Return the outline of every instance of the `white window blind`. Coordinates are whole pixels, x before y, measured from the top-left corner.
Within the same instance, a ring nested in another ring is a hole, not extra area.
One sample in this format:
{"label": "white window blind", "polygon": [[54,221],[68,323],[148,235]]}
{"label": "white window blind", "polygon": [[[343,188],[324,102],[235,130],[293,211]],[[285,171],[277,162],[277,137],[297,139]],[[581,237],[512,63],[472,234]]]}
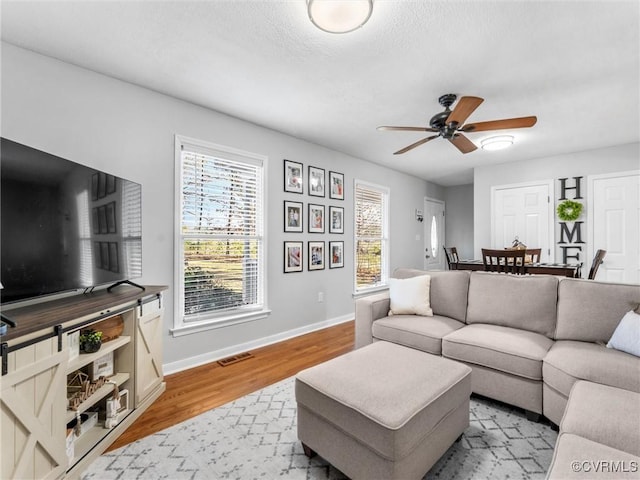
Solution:
{"label": "white window blind", "polygon": [[389,192],[387,188],[373,185],[356,180],[355,189],[355,257],[356,264],[355,272],[355,290],[359,291],[387,284],[388,244],[388,200]]}
{"label": "white window blind", "polygon": [[236,314],[263,308],[263,262],[264,250],[263,227],[263,163],[252,156],[244,156],[236,151],[222,151],[188,143],[182,143],[180,155],[180,242],[182,262],[180,266],[181,274],[179,280],[181,292],[180,307],[183,323],[226,320]]}

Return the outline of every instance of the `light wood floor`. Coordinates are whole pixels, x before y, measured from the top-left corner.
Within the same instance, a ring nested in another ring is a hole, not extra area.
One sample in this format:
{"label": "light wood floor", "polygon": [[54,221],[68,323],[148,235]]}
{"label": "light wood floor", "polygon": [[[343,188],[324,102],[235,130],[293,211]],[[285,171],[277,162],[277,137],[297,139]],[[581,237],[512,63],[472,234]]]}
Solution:
{"label": "light wood floor", "polygon": [[188,419],[296,374],[301,370],[323,362],[352,350],[354,345],[354,322],[350,321],[342,324],[251,351],[253,357],[224,367],[215,362],[164,377],[168,388],[159,399],[116,440],[109,450],[114,449]]}

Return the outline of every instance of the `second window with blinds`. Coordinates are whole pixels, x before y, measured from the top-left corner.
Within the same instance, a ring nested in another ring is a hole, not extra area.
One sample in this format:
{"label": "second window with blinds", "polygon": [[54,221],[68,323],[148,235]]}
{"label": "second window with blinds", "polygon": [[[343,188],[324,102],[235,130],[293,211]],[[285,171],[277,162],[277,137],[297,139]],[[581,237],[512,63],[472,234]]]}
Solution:
{"label": "second window with blinds", "polygon": [[176,206],[177,222],[176,245],[176,311],[173,334],[178,335],[259,318],[267,315],[264,303],[264,211],[263,186],[266,157],[192,139],[176,137]]}
{"label": "second window with blinds", "polygon": [[354,194],[355,242],[355,294],[382,288],[388,284],[389,255],[389,188],[358,180],[356,180]]}

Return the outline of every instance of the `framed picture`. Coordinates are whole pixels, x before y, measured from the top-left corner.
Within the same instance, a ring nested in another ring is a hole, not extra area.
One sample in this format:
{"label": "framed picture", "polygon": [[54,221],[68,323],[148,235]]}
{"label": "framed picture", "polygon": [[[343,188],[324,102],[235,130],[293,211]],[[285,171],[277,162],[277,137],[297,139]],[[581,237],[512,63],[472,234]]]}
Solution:
{"label": "framed picture", "polygon": [[104,234],[108,233],[107,220],[106,207],[107,206],[103,205],[99,207],[98,206],[98,210],[99,230],[100,234]]}
{"label": "framed picture", "polygon": [[329,206],[329,233],[337,233],[341,234],[344,233],[344,207],[339,207]]}
{"label": "framed picture", "polygon": [[303,203],[301,202],[284,201],[284,232],[294,232],[303,233]]}
{"label": "framed picture", "polygon": [[308,229],[309,233],[324,233],[325,231],[324,223],[325,211],[325,205],[308,204],[309,212]]}
{"label": "framed picture", "polygon": [[106,195],[111,194],[116,192],[116,177],[112,175],[106,175]]}
{"label": "framed picture", "polygon": [[303,271],[303,241],[288,241],[284,243],[284,273],[299,272]]}
{"label": "framed picture", "polygon": [[92,200],[98,200],[98,191],[99,175],[100,174],[96,173],[92,175],[91,192],[92,196]]}
{"label": "framed picture", "polygon": [[344,241],[333,241],[329,243],[329,269],[340,268],[344,267]]}
{"label": "framed picture", "polygon": [[329,176],[330,190],[329,195],[331,199],[335,199],[344,200],[344,174],[330,171]]}
{"label": "framed picture", "polygon": [[109,242],[109,270],[118,274],[119,270],[118,245],[117,242]]}
{"label": "framed picture", "polygon": [[323,270],[325,267],[325,241],[308,241],[308,271]]}
{"label": "framed picture", "polygon": [[116,206],[115,202],[111,202],[106,205],[106,221],[107,229],[108,233],[117,233],[116,220]]}
{"label": "framed picture", "polygon": [[303,194],[303,164],[284,159],[284,190],[288,192]]}
{"label": "framed picture", "polygon": [[325,197],[325,170],[320,168],[309,166],[308,171],[308,175],[309,189],[308,191],[310,196]]}

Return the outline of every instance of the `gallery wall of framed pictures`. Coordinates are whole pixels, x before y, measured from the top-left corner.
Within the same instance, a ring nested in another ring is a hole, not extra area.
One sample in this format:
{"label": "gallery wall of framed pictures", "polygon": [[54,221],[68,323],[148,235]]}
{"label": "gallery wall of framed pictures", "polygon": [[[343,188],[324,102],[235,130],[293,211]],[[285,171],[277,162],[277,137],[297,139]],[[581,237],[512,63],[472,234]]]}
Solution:
{"label": "gallery wall of framed pictures", "polygon": [[285,233],[310,235],[306,242],[297,238],[284,241],[283,264],[283,273],[303,272],[305,264],[308,271],[324,270],[328,264],[329,269],[344,268],[344,241],[332,237],[328,241],[317,239],[316,234],[344,235],[345,208],[339,205],[322,203],[322,199],[343,201],[345,192],[344,174],[309,165],[305,168],[303,163],[285,159],[283,164],[284,176],[284,192],[299,195],[308,195],[308,202],[301,201],[305,197],[294,197],[284,200],[283,229]]}

